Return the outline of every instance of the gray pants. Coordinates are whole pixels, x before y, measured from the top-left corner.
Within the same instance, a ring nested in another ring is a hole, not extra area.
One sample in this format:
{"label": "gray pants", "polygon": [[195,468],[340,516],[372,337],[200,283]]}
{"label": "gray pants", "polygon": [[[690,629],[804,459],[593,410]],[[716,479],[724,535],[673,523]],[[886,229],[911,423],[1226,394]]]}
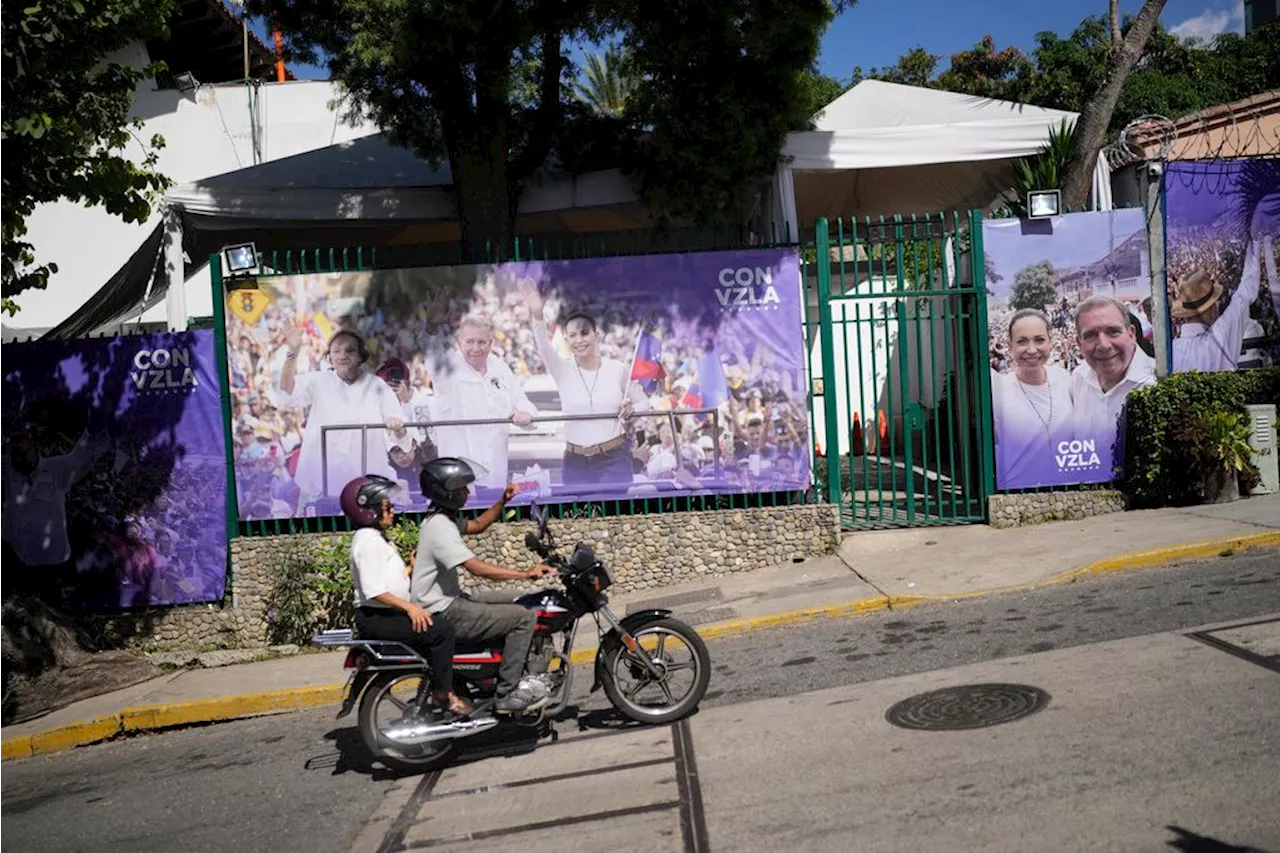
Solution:
{"label": "gray pants", "polygon": [[536,614],[528,608],[515,604],[499,604],[483,603],[460,597],[454,599],[444,611],[437,615],[448,621],[455,630],[457,644],[483,642],[506,636],[498,673],[497,694],[502,697],[516,688],[524,670],[536,623]]}

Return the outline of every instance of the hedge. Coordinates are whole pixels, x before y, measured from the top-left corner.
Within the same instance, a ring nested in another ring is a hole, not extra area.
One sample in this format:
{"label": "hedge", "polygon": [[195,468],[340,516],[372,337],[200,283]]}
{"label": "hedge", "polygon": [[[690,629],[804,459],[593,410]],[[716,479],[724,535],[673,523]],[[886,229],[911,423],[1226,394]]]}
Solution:
{"label": "hedge", "polygon": [[1161,380],[1155,385],[1132,392],[1127,396],[1125,416],[1125,463],[1120,485],[1134,508],[1193,504],[1199,501],[1200,482],[1187,474],[1190,468],[1181,457],[1180,448],[1171,438],[1170,429],[1176,413],[1189,410],[1198,416],[1218,411],[1244,414],[1245,405],[1274,403],[1280,406],[1280,366],[1241,372],[1180,373]]}

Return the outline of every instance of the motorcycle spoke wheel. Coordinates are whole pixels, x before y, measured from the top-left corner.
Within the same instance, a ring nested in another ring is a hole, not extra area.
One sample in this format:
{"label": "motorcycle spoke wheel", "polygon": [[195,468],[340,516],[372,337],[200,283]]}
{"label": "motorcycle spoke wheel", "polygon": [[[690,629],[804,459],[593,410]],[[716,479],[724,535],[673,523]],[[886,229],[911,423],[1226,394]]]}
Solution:
{"label": "motorcycle spoke wheel", "polygon": [[384,732],[412,711],[422,677],[411,672],[384,678],[380,678],[368,687],[361,704],[360,719],[360,730],[366,745],[379,761],[394,769],[420,770],[445,761],[457,748],[453,740],[441,740],[414,745],[397,743],[384,736]]}
{"label": "motorcycle spoke wheel", "polygon": [[[705,693],[710,675],[709,656],[704,643],[692,629],[675,620],[662,619],[632,631],[639,647],[639,654],[619,646],[605,657],[604,687],[611,701],[623,714],[637,721],[656,724],[673,721],[692,711]],[[656,673],[640,658],[640,654],[646,655]]]}

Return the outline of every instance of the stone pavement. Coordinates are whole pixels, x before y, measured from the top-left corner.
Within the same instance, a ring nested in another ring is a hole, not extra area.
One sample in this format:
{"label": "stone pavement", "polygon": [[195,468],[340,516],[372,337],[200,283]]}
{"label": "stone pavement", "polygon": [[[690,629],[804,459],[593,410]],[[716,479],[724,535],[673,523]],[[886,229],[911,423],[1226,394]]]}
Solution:
{"label": "stone pavement", "polygon": [[[706,639],[796,622],[1059,583],[1080,574],[1117,571],[1205,557],[1244,547],[1280,547],[1280,496],[1272,495],[1222,505],[1131,512],[1001,531],[985,526],[923,528],[855,533],[846,536],[838,554],[663,588],[611,596],[611,605],[618,613],[663,606],[696,627]],[[55,751],[125,733],[339,702],[345,676],[343,650],[218,667],[180,670],[138,685],[78,702],[30,721],[0,729],[4,760]],[[573,662],[590,661],[597,638],[590,619],[581,623]]]}

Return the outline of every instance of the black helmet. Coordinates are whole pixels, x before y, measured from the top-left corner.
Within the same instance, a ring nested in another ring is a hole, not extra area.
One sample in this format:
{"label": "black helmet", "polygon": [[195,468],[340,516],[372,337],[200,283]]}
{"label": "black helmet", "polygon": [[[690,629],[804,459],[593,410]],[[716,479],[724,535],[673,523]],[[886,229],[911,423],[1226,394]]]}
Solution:
{"label": "black helmet", "polygon": [[395,482],[382,476],[366,474],[350,481],[344,488],[340,497],[340,504],[344,513],[353,523],[356,528],[373,526],[380,512],[381,503],[384,498],[391,499],[400,489]]}
{"label": "black helmet", "polygon": [[419,482],[422,493],[434,506],[451,510],[459,509],[466,503],[468,486],[476,481],[478,466],[463,459],[454,457],[441,457],[427,463],[423,466],[419,476]]}

